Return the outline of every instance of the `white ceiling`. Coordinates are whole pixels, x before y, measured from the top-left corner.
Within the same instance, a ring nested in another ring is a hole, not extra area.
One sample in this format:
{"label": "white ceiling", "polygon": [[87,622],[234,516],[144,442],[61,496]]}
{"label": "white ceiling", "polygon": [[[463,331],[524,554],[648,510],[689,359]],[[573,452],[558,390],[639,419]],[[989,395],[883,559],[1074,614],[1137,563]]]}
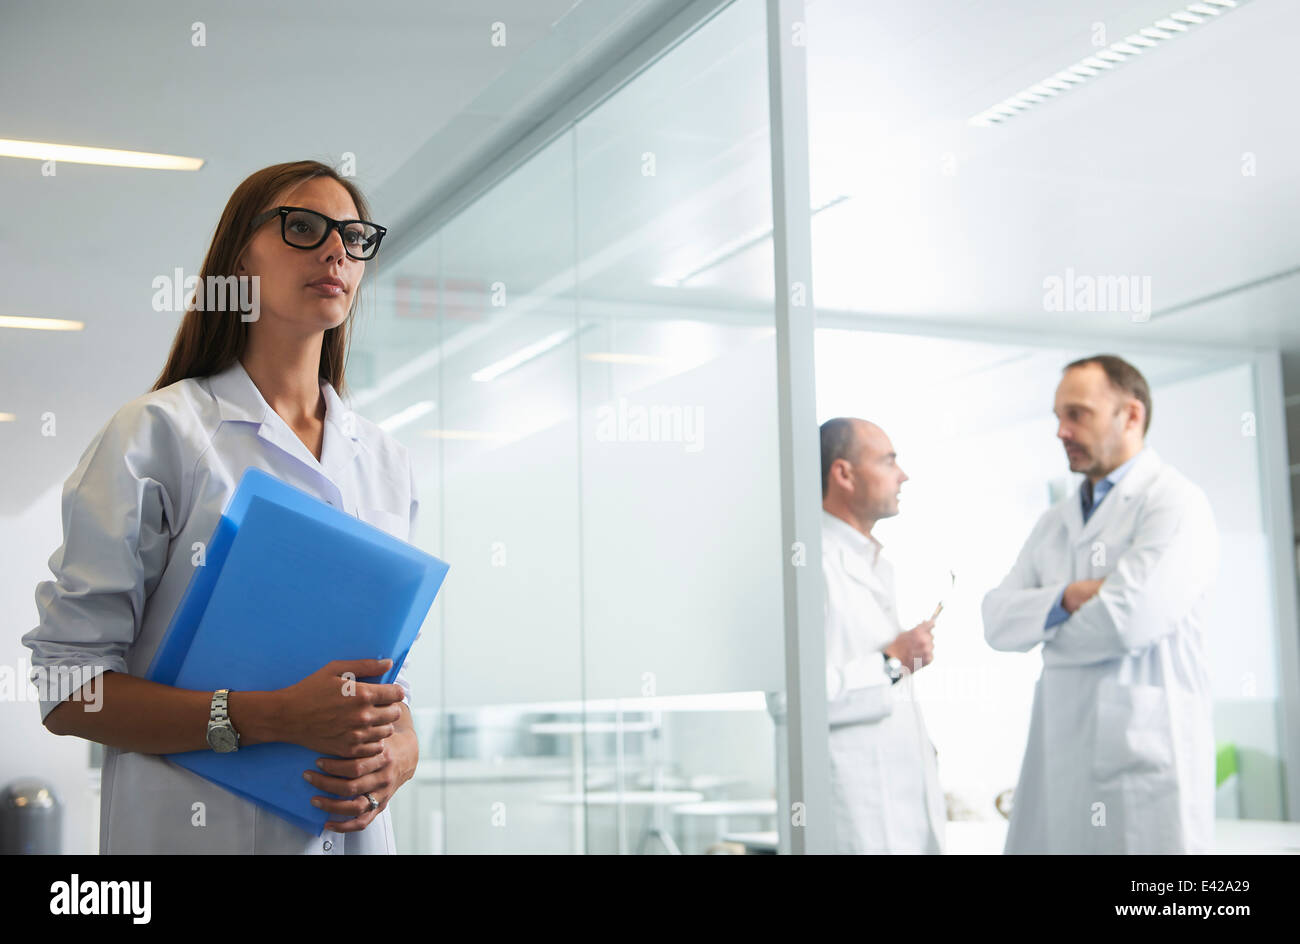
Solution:
{"label": "white ceiling", "polygon": [[[268,164],[311,157],[336,165],[346,151],[356,155],[358,182],[372,198],[376,218],[390,222],[423,200],[471,160],[485,140],[532,124],[599,53],[662,20],[682,0],[441,0],[391,0],[370,6],[331,0],[193,2],[68,0],[56,4],[8,0],[0,10],[0,137],[180,154],[207,161],[198,173],[147,171],[62,163],[54,177],[43,177],[38,161],[0,158],[0,186],[6,210],[0,225],[0,314],[84,320],[84,332],[0,330],[0,412],[14,413],[18,421],[0,424],[0,454],[23,459],[3,463],[0,514],[15,512],[68,473],[90,438],[120,404],[147,391],[162,367],[180,315],[152,311],[153,279],[179,268],[195,273],[224,204],[243,177]],[[36,436],[45,412],[55,413],[57,436]],[[191,45],[192,23],[206,27],[206,47]],[[495,22],[505,23],[505,45],[490,42]]]}
{"label": "white ceiling", "polygon": [[[1173,0],[962,3],[922,0],[884,7],[845,0],[817,0],[810,13],[810,86],[814,205],[840,193],[852,198],[817,217],[816,301],[819,308],[1035,328],[1114,332],[1132,321],[1122,314],[1063,317],[1043,311],[1043,278],[1067,273],[1150,276],[1154,321],[1132,329],[1186,341],[1300,345],[1300,320],[1292,317],[1300,280],[1294,277],[1220,304],[1162,317],[1161,312],[1298,266],[1300,254],[1294,220],[1300,215],[1300,132],[1291,102],[1296,82],[1294,39],[1300,32],[1300,5],[1284,0],[1255,0],[996,128],[970,127],[967,118],[1090,54],[1094,23],[1104,23],[1113,42],[1179,7]],[[1255,156],[1256,176],[1242,175],[1247,153]]]}

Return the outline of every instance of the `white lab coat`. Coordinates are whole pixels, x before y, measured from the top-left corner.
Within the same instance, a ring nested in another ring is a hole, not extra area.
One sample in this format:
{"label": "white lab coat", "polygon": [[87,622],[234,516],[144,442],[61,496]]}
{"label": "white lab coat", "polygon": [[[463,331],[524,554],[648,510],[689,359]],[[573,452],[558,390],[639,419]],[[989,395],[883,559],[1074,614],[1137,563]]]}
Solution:
{"label": "white lab coat", "polygon": [[903,631],[896,611],[894,574],[891,563],[880,553],[880,545],[834,515],[823,511],[822,543],[832,806],[836,853],[939,853],[944,844],[945,804],[938,777],[936,753],[926,731],[919,704],[915,701],[910,676],[892,684],[881,652]]}
{"label": "white lab coat", "polygon": [[[1005,849],[1006,853],[1173,853],[1210,851],[1213,843],[1215,771],[1211,691],[1207,668],[1205,626],[1218,560],[1218,540],[1211,507],[1203,492],[1146,446],[1084,524],[1077,491],[1052,506],[1037,522],[1007,577],[983,599],[985,638],[995,649],[1025,651],[1042,644],[1043,669],[1035,691],[1030,728]],[[1076,580],[1105,578],[1101,590],[1061,624],[1044,631],[1045,620],[1065,585]]]}
{"label": "white lab coat", "polygon": [[[41,623],[22,638],[33,651],[33,666],[94,666],[135,675],[143,677],[192,575],[193,544],[208,541],[245,468],[257,467],[407,541],[419,507],[407,449],[372,423],[347,409],[329,382],[320,381],[327,405],[320,462],[265,400],[239,361],[211,377],[186,379],[140,397],[121,407],[91,442],[64,487],[62,498],[64,542],[48,561],[54,580],[40,583],[35,593]],[[385,809],[364,831],[314,836],[157,755],[106,748],[101,783],[100,853],[165,853],[390,854],[396,852],[389,810]],[[196,802],[206,807],[206,826],[193,825]],[[43,720],[58,703],[58,699],[40,702]],[[405,668],[396,680],[410,697]]]}

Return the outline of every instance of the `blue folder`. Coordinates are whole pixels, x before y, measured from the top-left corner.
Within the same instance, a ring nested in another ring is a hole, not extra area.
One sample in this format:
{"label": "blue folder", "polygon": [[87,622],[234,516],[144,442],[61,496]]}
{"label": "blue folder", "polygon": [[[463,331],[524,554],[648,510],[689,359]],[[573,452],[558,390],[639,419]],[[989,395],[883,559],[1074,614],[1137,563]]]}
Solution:
{"label": "blue folder", "polygon": [[[359,680],[393,683],[449,569],[446,563],[251,466],[245,471],[207,546],[203,566],[197,568],[146,675],[150,680],[188,690],[272,690],[291,686],[333,660],[392,658],[393,666],[380,678]],[[207,750],[170,754],[167,758],[319,837],[332,815],[311,805],[310,799],[323,793],[302,778],[302,771],[315,769],[319,752],[289,743],[263,743],[222,754]]]}

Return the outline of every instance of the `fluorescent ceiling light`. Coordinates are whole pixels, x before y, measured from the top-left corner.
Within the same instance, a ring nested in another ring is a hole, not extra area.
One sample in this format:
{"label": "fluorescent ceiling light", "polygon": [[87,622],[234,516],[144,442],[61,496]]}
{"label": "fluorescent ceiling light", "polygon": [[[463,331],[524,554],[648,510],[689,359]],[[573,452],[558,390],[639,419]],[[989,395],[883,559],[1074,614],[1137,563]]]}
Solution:
{"label": "fluorescent ceiling light", "polygon": [[391,432],[410,423],[432,411],[435,407],[435,402],[427,400],[415,403],[381,421],[377,425],[386,432]]}
{"label": "fluorescent ceiling light", "polygon": [[[653,284],[665,287],[682,287],[690,280],[716,267],[726,261],[771,238],[773,231],[772,226],[764,226],[730,240],[687,271],[660,275],[652,279]],[[820,206],[811,208],[810,215],[814,216],[849,199],[848,195],[840,194]]]}
{"label": "fluorescent ceiling light", "polygon": [[576,329],[570,328],[555,332],[473,373],[471,379],[478,382],[487,382],[495,379],[546,353],[591,328],[594,322],[583,325]]}
{"label": "fluorescent ceiling light", "polygon": [[50,318],[15,316],[0,316],[0,328],[12,328],[36,330],[77,331],[84,329],[84,323],[79,321]]}
{"label": "fluorescent ceiling light", "polygon": [[989,127],[999,124],[1064,91],[1078,86],[1100,73],[1156,47],[1197,25],[1209,22],[1225,13],[1242,5],[1249,0],[1205,0],[1191,4],[1112,44],[1108,47],[998,103],[969,119],[971,125]]}
{"label": "fluorescent ceiling light", "polygon": [[0,413],[0,422],[11,422],[16,419],[15,415],[10,413]]}
{"label": "fluorescent ceiling light", "polygon": [[[716,694],[638,697],[634,698],[588,699],[581,701],[561,701],[497,704],[493,708],[525,713],[556,714],[574,714],[580,718],[595,713],[641,712],[650,711],[731,711],[744,710],[767,712],[767,698],[763,691]],[[430,708],[418,707],[413,710],[415,714],[441,712],[451,709],[447,706]],[[472,706],[465,706],[463,710],[485,710]]]}
{"label": "fluorescent ceiling light", "polygon": [[472,380],[480,382],[488,382],[557,347],[570,338],[573,333],[572,329],[566,329],[551,334],[534,343],[523,348],[506,357],[475,372],[471,375]]}
{"label": "fluorescent ceiling light", "polygon": [[204,159],[165,154],[59,144],[8,139],[0,139],[0,156],[41,160],[50,160],[75,163],[150,169],[195,171],[205,164]]}
{"label": "fluorescent ceiling light", "polygon": [[507,434],[473,430],[445,429],[430,429],[423,431],[422,435],[432,438],[454,440],[506,441],[513,438]]}
{"label": "fluorescent ceiling light", "polygon": [[629,364],[663,366],[669,366],[676,362],[672,359],[660,356],[640,354],[609,352],[595,352],[582,355],[583,359],[595,362],[619,364]]}

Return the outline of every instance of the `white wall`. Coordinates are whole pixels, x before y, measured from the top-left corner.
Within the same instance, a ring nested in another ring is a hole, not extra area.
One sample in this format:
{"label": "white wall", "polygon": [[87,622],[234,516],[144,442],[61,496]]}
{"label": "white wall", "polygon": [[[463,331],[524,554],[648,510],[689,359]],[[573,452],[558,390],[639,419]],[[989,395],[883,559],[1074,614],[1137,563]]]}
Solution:
{"label": "white wall", "polygon": [[1213,508],[1220,538],[1220,566],[1209,631],[1210,670],[1215,702],[1216,740],[1237,745],[1243,818],[1283,819],[1282,771],[1279,738],[1280,685],[1272,587],[1273,568],[1268,559],[1268,539],[1263,529],[1257,421],[1253,368],[1241,365],[1166,385],[1154,391],[1153,421],[1149,441],[1160,453],[1205,490]]}
{"label": "white wall", "polygon": [[62,480],[44,491],[21,515],[0,518],[0,598],[7,604],[0,608],[0,672],[5,673],[5,681],[21,683],[24,700],[13,700],[14,689],[6,684],[0,703],[0,787],[18,778],[37,777],[54,785],[64,804],[63,852],[73,854],[97,854],[98,797],[90,791],[88,778],[90,742],[78,738],[54,736],[43,727],[35,690],[26,679],[32,651],[22,644],[21,637],[38,623],[35,595],[36,584],[51,577],[46,561],[62,542],[61,507]]}

